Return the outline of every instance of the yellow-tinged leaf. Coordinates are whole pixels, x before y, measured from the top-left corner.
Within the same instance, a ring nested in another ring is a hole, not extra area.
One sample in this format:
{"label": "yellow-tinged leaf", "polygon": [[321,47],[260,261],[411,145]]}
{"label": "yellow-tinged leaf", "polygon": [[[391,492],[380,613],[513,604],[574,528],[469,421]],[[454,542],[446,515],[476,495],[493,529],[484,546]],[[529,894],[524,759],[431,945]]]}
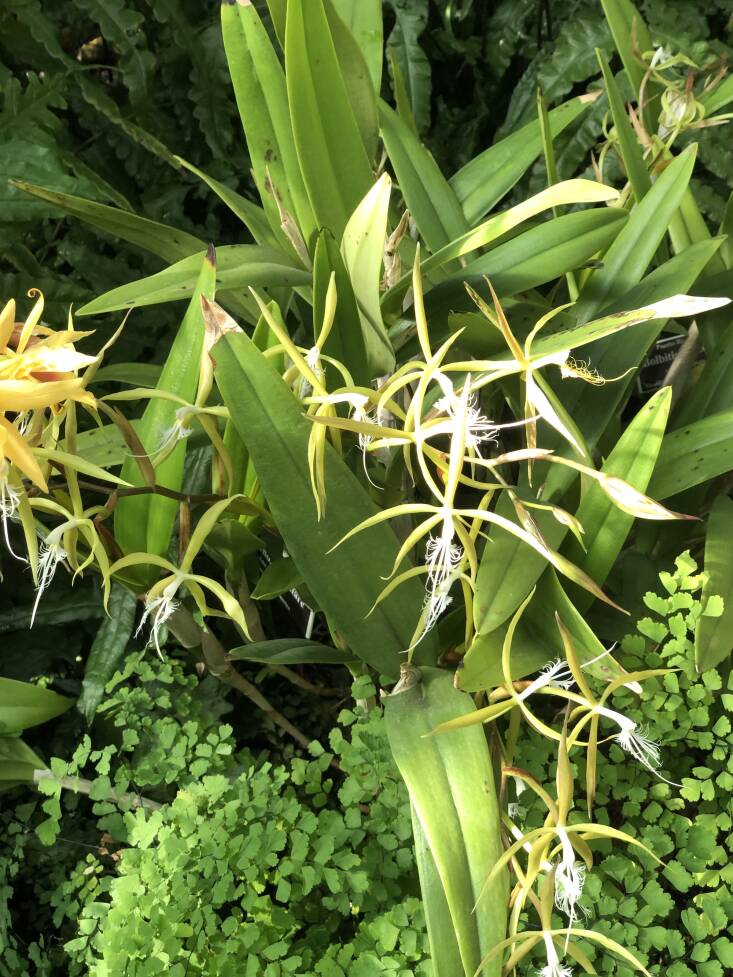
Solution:
{"label": "yellow-tinged leaf", "polygon": [[387,231],[387,222],[392,180],[385,172],[368,191],[354,211],[345,227],[341,244],[341,252],[352,286],[358,309],[371,376],[379,376],[391,372],[395,364],[395,355],[382,316],[380,301],[381,270]]}
{"label": "yellow-tinged leaf", "polygon": [[110,482],[124,487],[130,485],[125,480],[92,463],[85,460],[77,455],[58,449],[34,448],[33,452],[38,457],[100,480]]}
{"label": "yellow-tinged leaf", "polygon": [[428,735],[442,734],[454,730],[481,723],[492,722],[515,707],[514,699],[508,699],[456,717],[441,724],[434,728]]}

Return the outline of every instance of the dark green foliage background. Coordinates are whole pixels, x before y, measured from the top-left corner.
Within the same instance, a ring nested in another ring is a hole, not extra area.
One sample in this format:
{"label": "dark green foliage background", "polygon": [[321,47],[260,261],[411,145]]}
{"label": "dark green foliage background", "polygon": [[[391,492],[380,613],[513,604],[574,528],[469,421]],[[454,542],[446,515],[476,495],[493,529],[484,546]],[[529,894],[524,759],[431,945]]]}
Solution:
{"label": "dark green foliage background", "polygon": [[[130,209],[222,245],[241,241],[242,228],[221,203],[172,157],[179,155],[240,192],[253,195],[248,163],[227,73],[216,0],[60,0],[50,5],[34,0],[5,0],[0,9],[0,296],[21,298],[30,286],[42,287],[48,300],[48,321],[65,318],[68,307],[162,267],[160,260],[88,228],[7,185],[14,177]],[[385,36],[407,80],[420,132],[446,173],[451,173],[497,137],[533,117],[537,84],[553,104],[584,88],[598,73],[595,45],[611,53],[611,40],[597,0],[465,0],[448,4],[432,0],[385,0]],[[732,2],[647,1],[639,5],[657,41],[704,61],[730,55]],[[696,194],[704,211],[717,223],[733,180],[726,152],[727,128],[713,128],[701,133],[702,177],[698,176]],[[178,308],[136,311],[111,358],[162,360],[168,333],[177,326]],[[606,109],[603,99],[559,142],[558,161],[561,175],[569,175],[587,161]],[[389,74],[385,72],[383,95],[391,99]],[[539,186],[541,163],[533,177]]]}
{"label": "dark green foliage background", "polygon": [[[46,756],[58,755],[58,770],[101,779],[100,798],[111,783],[170,801],[179,786],[190,792],[152,823],[146,844],[141,813],[122,816],[97,798],[3,796],[0,818],[0,976],[85,974],[96,957],[95,936],[129,916],[133,919],[120,952],[131,953],[145,926],[117,878],[116,845],[103,855],[100,840],[106,830],[122,840],[135,834],[136,851],[125,864],[125,880],[147,872],[143,897],[166,890],[166,910],[181,928],[170,935],[169,962],[153,959],[128,973],[185,975],[202,933],[216,946],[212,973],[226,974],[241,950],[241,919],[250,915],[260,928],[249,950],[265,977],[296,973],[326,977],[428,974],[426,942],[411,852],[406,797],[389,757],[378,711],[340,713],[338,699],[327,707],[265,671],[248,672],[285,714],[340,758],[343,774],[335,775],[325,754],[304,760],[239,699],[222,700],[183,657],[164,666],[135,655],[126,660],[90,730],[76,710],[28,740]],[[7,185],[16,177],[133,210],[220,244],[241,242],[241,225],[172,155],[180,155],[241,193],[254,194],[221,43],[218,3],[184,0],[3,0],[0,10],[0,298],[21,298],[31,285],[44,289],[48,323],[63,323],[70,305],[161,268],[160,260],[64,217]],[[674,592],[649,609],[662,618],[639,626],[658,661],[681,669],[626,706],[662,738],[671,779],[683,782],[681,791],[660,784],[614,750],[601,768],[597,815],[645,840],[666,860],[662,872],[617,846],[604,851],[585,889],[591,922],[671,977],[722,977],[733,969],[733,876],[730,869],[733,692],[726,674],[693,675],[686,603]],[[407,79],[420,131],[446,174],[534,115],[537,84],[552,104],[584,89],[598,75],[594,47],[613,52],[609,33],[596,0],[456,0],[386,0],[385,29]],[[32,631],[27,631],[33,592],[26,571],[5,564],[0,610],[3,675],[23,680],[43,679],[56,690],[76,697],[102,613],[93,580],[71,585],[60,573]],[[701,61],[733,55],[733,0],[648,0],[639,4],[655,40]],[[733,185],[727,126],[695,133],[701,148],[694,195],[715,227]],[[141,362],[162,361],[181,313],[176,304],[135,311],[110,359]],[[255,862],[249,855],[222,851],[215,831],[223,804],[232,805],[234,823],[259,825],[271,856],[265,891],[252,901],[236,887]],[[562,177],[586,166],[607,108],[602,98],[556,146]],[[306,862],[319,866],[312,887],[289,906],[291,881],[277,864],[285,852],[298,875]],[[185,900],[210,888],[202,851],[223,879],[221,899],[207,914]],[[526,765],[542,777],[553,774],[544,742],[525,743]],[[164,855],[192,818],[199,819],[191,847],[170,865]],[[539,162],[514,193],[540,188],[545,174]],[[625,644],[626,666],[649,648],[638,636]],[[610,956],[596,957],[598,972],[629,976]],[[309,823],[304,850],[293,853],[292,832]],[[113,325],[93,321],[103,336]],[[187,883],[176,890],[176,871]]]}

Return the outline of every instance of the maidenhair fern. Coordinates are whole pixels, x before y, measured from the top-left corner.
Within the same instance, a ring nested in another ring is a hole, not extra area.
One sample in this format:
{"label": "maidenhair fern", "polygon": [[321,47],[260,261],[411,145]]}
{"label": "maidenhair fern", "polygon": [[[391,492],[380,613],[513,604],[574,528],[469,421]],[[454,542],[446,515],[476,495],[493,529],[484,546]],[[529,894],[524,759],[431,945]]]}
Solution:
{"label": "maidenhair fern", "polygon": [[[413,855],[408,799],[389,749],[380,708],[344,708],[329,738],[330,753],[314,744],[311,757],[276,765],[232,749],[231,729],[213,710],[206,686],[173,658],[163,663],[135,653],[111,682],[100,719],[111,742],[95,751],[84,738],[71,761],[53,761],[56,777],[87,776],[93,785],[88,796],[45,782],[48,797],[3,812],[4,849],[0,853],[0,935],[7,948],[0,970],[2,977],[40,974],[100,977],[125,972],[143,977],[165,971],[180,977],[188,973],[315,977],[429,977],[428,947]],[[676,670],[624,696],[623,713],[658,736],[671,786],[634,764],[614,744],[599,761],[594,818],[629,833],[664,859],[660,868],[640,850],[594,841],[595,866],[586,878],[580,905],[593,929],[633,951],[656,977],[723,977],[733,965],[733,879],[730,872],[731,816],[725,802],[733,786],[733,681],[716,670],[695,673],[693,638],[698,617],[721,612],[719,597],[701,601],[702,576],[687,553],[644,600],[649,612],[622,644],[629,668],[670,667]],[[44,895],[53,939],[37,937],[25,948],[14,935],[21,879]],[[516,764],[545,782],[554,775],[553,745],[530,731],[519,742]],[[579,940],[599,974],[630,977],[626,964]],[[539,826],[542,813],[522,794],[512,814],[525,829]],[[361,703],[374,697],[374,687],[364,678],[352,690]],[[159,811],[138,806],[146,794],[165,804]],[[109,799],[125,789],[132,799],[122,805]]]}

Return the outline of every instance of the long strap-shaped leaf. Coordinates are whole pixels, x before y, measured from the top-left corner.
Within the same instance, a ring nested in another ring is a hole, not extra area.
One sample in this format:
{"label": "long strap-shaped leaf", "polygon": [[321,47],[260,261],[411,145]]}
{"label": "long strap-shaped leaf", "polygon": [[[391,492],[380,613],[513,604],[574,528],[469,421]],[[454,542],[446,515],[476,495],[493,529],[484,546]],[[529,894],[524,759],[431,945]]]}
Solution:
{"label": "long strap-shaped leaf", "polygon": [[[396,675],[422,604],[424,590],[416,580],[402,586],[399,593],[385,600],[367,617],[383,584],[381,577],[389,572],[400,542],[385,522],[328,552],[352,528],[376,512],[376,508],[347,465],[328,447],[325,458],[326,514],[319,523],[308,472],[307,447],[311,428],[294,397],[273,367],[245,334],[227,335],[214,347],[217,383],[235,425],[246,446],[278,528],[310,591],[354,654],[388,676]],[[416,654],[430,658],[434,640],[428,635]]]}
{"label": "long strap-shaped leaf", "polygon": [[[379,121],[376,92],[370,74],[370,70],[361,47],[341,11],[336,9],[338,5],[332,0],[322,0],[330,29],[339,66],[350,105],[370,163],[375,166],[379,139]],[[365,8],[369,5],[367,0],[359,0],[357,9],[361,7]],[[352,3],[348,2],[342,5],[347,16]],[[381,66],[381,43],[380,45],[380,68]],[[381,8],[379,12],[381,23]]]}
{"label": "long strap-shaped leaf", "polygon": [[[175,157],[181,165],[199,177],[246,226],[257,243],[275,246],[279,240],[268,222],[264,209],[241,195],[181,157]],[[285,240],[282,234],[280,244]]]}
{"label": "long strap-shaped leaf", "polygon": [[[589,445],[595,445],[624,398],[633,380],[632,374],[640,365],[665,325],[666,319],[659,319],[636,326],[628,332],[623,343],[616,342],[613,337],[604,338],[586,347],[584,356],[602,377],[611,378],[629,374],[624,379],[598,387],[585,384],[569,385],[560,380],[558,391],[564,405],[577,420],[582,434]],[[639,307],[657,302],[677,292],[683,293],[689,291],[720,244],[720,239],[712,239],[692,246],[650,273],[645,280],[630,290],[623,301]],[[556,467],[549,475],[545,492],[556,497],[563,492],[572,481],[574,477]],[[545,442],[548,448],[560,448],[558,440],[552,434]],[[614,301],[616,307],[621,303]]]}
{"label": "long strap-shaped leaf", "polygon": [[[633,517],[615,506],[597,482],[593,482],[584,495],[576,514],[584,529],[583,541],[585,553],[575,539],[570,541],[566,555],[575,562],[599,584],[603,584],[621,550],[634,521]],[[622,479],[640,492],[646,493],[660,450],[671,403],[671,388],[664,386],[639,411],[627,427],[604,463],[601,470],[604,474]],[[573,594],[576,606],[584,611],[590,602],[579,590]]]}
{"label": "long strap-shaped leaf", "polygon": [[305,241],[309,240],[315,229],[315,222],[301,174],[290,121],[284,72],[254,5],[248,2],[226,0],[221,9],[223,39],[238,107],[257,184],[265,211],[275,233],[279,232],[281,219],[275,193],[279,196],[281,205],[295,220]]}
{"label": "long strap-shaped leaf", "polygon": [[[257,245],[230,245],[217,250],[217,285],[219,289],[240,289],[252,286],[267,288],[310,284],[310,276],[294,259],[275,249]],[[205,252],[201,251],[172,265],[155,275],[115,288],[91,301],[78,310],[78,315],[91,315],[190,298],[195,289],[199,270]]]}
{"label": "long strap-shaped leaf", "polygon": [[[493,630],[509,617],[528,594],[545,568],[545,561],[509,534],[497,528],[492,531],[480,568],[475,607],[485,607],[485,619],[481,622],[483,630]],[[615,305],[638,307],[662,300],[677,291],[687,291],[705,266],[717,244],[713,242],[694,246],[654,271]],[[623,380],[600,387],[583,384],[561,386],[559,393],[563,404],[571,413],[587,442],[595,444],[621,402],[631,380]],[[611,336],[589,345],[584,355],[602,376],[614,377],[639,364],[665,323],[662,319],[634,327],[625,333],[623,343]],[[577,477],[571,469],[555,465],[548,471],[544,499],[559,499]],[[535,515],[541,531],[551,546],[559,544],[565,530],[549,514],[540,512]],[[556,447],[558,442],[551,431],[540,442],[542,447]],[[661,497],[651,485],[648,492],[655,498]]]}
{"label": "long strap-shaped leaf", "polygon": [[[535,594],[518,624],[512,640],[511,653],[511,672],[513,679],[517,680],[539,669],[549,661],[563,655],[564,649],[559,631],[546,625],[557,614],[570,635],[581,662],[587,665],[588,673],[606,681],[624,674],[624,670],[610,654],[604,655],[604,647],[566,593],[553,568],[547,568],[537,584]],[[457,686],[464,691],[471,692],[493,688],[505,682],[502,664],[502,650],[509,624],[505,620],[498,628],[477,635],[463,660],[463,666],[457,674]]]}
{"label": "long strap-shaped leaf", "polygon": [[574,310],[578,322],[587,321],[639,282],[654,257],[671,221],[680,205],[691,176],[696,156],[696,146],[692,145],[671,162],[637,206],[633,209],[629,221],[603,257],[603,266],[593,274],[584,288]]}
{"label": "long strap-shaped leaf", "polygon": [[[465,977],[473,977],[482,959],[505,936],[507,879],[501,871],[480,898],[486,879],[502,853],[498,801],[487,743],[480,724],[429,737],[438,725],[476,711],[471,698],[453,687],[451,673],[433,669],[406,669],[404,678],[385,700],[386,728],[394,757],[409,792],[415,820],[419,822],[416,843],[426,842],[431,860],[421,866],[421,882],[427,915],[437,977],[461,977],[455,957],[459,955]],[[482,971],[488,977],[499,977],[502,963],[498,957]],[[442,936],[448,944],[435,949],[432,942]],[[450,927],[437,914],[448,911]]]}
{"label": "long strap-shaped leaf", "polygon": [[289,0],[287,11],[285,55],[287,88],[291,121],[301,172],[318,225],[327,227],[339,239],[346,223],[372,183],[371,167],[349,99],[322,0]]}
{"label": "long strap-shaped leaf", "polygon": [[[697,623],[695,637],[695,661],[697,670],[701,673],[716,666],[729,657],[733,648],[733,564],[730,558],[730,548],[733,537],[733,500],[723,493],[715,500],[709,516],[706,535],[704,566],[706,577],[703,592],[703,613]],[[710,612],[713,608],[707,603],[712,598],[722,598],[724,607],[715,609],[722,613],[713,616]]]}
{"label": "long strap-shaped leaf", "polygon": [[366,341],[351,281],[338,245],[329,231],[323,229],[318,238],[315,249],[313,267],[313,314],[314,338],[318,335],[324,318],[330,281],[333,274],[337,299],[332,327],[322,352],[344,364],[350,372],[357,385],[368,385],[373,377],[367,366]]}
{"label": "long strap-shaped leaf", "polygon": [[341,248],[342,257],[349,276],[359,313],[366,354],[366,366],[370,379],[390,373],[395,365],[395,355],[384,325],[380,303],[380,284],[387,226],[391,182],[387,174],[383,174],[379,181],[372,187],[350,218],[344,231]]}
{"label": "long strap-shaped leaf", "polygon": [[400,189],[412,217],[429,249],[434,252],[445,246],[468,231],[469,226],[454,191],[444,177],[432,156],[412,131],[386,103],[380,101],[380,119],[382,135],[389,158],[395,172]]}
{"label": "long strap-shaped leaf", "polygon": [[[542,136],[539,121],[535,120],[491,146],[466,164],[450,178],[449,182],[462,208],[466,220],[472,224],[486,214],[516,183],[542,152]],[[552,138],[556,137],[582,113],[597,97],[597,93],[574,98],[548,113]]]}
{"label": "long strap-shaped leaf", "polygon": [[[628,78],[634,91],[638,96],[645,73],[645,69],[639,58],[639,53],[650,52],[653,47],[651,36],[645,22],[631,0],[601,0],[604,13]],[[648,104],[661,94],[660,86],[656,82],[649,80],[646,87],[643,117],[648,130],[652,131],[653,110],[657,103],[653,101],[651,110]]]}
{"label": "long strap-shaped leaf", "polygon": [[335,10],[348,28],[359,46],[369,70],[374,92],[380,92],[383,61],[383,24],[381,0],[332,0]]}
{"label": "long strap-shaped leaf", "polygon": [[675,430],[666,435],[662,443],[658,463],[649,487],[649,494],[656,498],[665,499],[733,470],[733,410],[727,410],[712,415],[686,426]]}
{"label": "long strap-shaped leaf", "polygon": [[12,735],[61,715],[73,705],[73,700],[29,682],[23,682],[7,678],[0,678],[0,729],[3,735]]}
{"label": "long strap-shaped leaf", "polygon": [[500,298],[511,296],[554,280],[588,260],[596,253],[607,248],[623,227],[627,219],[626,211],[610,208],[597,208],[590,210],[564,214],[498,245],[458,274],[434,286],[426,295],[426,305],[433,343],[437,344],[447,333],[448,316],[451,312],[476,309],[466,292],[464,282],[468,282],[490,302],[484,276],[488,277]]}
{"label": "long strap-shaped leaf", "polygon": [[[516,227],[547,210],[563,205],[583,203],[596,203],[611,200],[617,197],[617,191],[591,181],[574,179],[549,187],[508,210],[494,215],[426,259],[421,266],[422,276],[428,276],[455,259],[469,254],[503,237]],[[411,284],[411,274],[405,274],[383,297],[383,306],[391,311],[399,310],[401,301]],[[425,283],[424,291],[428,292],[430,285],[429,281]],[[614,211],[598,211],[606,216]]]}
{"label": "long strap-shaped leaf", "polygon": [[621,155],[632,190],[638,204],[651,187],[651,181],[639,142],[631,124],[615,79],[600,48],[596,48],[596,53],[603,76]]}
{"label": "long strap-shaped leaf", "polygon": [[[216,272],[215,258],[212,249],[199,265],[200,269],[194,293],[165,363],[157,388],[191,403],[195,400],[199,376],[204,328],[199,296],[203,295],[212,300],[214,295]],[[141,552],[164,556],[167,552],[177,511],[176,500],[159,495],[140,495],[121,498],[115,510],[115,536],[124,554]],[[154,398],[149,401],[142,418],[136,427],[136,433],[156,469],[156,482],[164,487],[179,491],[182,485],[186,446],[185,440],[179,441],[156,467],[156,458],[174,426],[177,403],[161,398]],[[122,468],[122,477],[132,485],[143,485],[143,480],[137,462],[128,456]],[[155,571],[136,570],[134,576],[141,586],[149,584],[156,576]]]}
{"label": "long strap-shaped leaf", "polygon": [[430,948],[430,953],[433,971],[436,976],[452,974],[460,975],[463,968],[456,934],[442,882],[426,836],[414,807],[411,803],[411,816],[416,860]]}
{"label": "long strap-shaped leaf", "polygon": [[124,210],[72,195],[63,193],[21,181],[11,181],[12,185],[26,193],[44,201],[96,228],[135,245],[170,262],[174,262],[204,249],[207,243],[182,230],[150,220]]}

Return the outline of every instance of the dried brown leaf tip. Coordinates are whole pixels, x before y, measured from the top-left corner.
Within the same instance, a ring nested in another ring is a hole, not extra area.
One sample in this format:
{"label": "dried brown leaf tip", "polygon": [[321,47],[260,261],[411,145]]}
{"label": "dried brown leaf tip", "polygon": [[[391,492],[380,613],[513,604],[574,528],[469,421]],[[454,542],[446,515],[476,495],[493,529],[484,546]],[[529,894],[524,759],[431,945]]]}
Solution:
{"label": "dried brown leaf tip", "polygon": [[210,353],[213,347],[221,337],[228,333],[243,332],[235,320],[217,303],[208,300],[203,294],[200,298],[205,330],[204,338],[206,352]]}

